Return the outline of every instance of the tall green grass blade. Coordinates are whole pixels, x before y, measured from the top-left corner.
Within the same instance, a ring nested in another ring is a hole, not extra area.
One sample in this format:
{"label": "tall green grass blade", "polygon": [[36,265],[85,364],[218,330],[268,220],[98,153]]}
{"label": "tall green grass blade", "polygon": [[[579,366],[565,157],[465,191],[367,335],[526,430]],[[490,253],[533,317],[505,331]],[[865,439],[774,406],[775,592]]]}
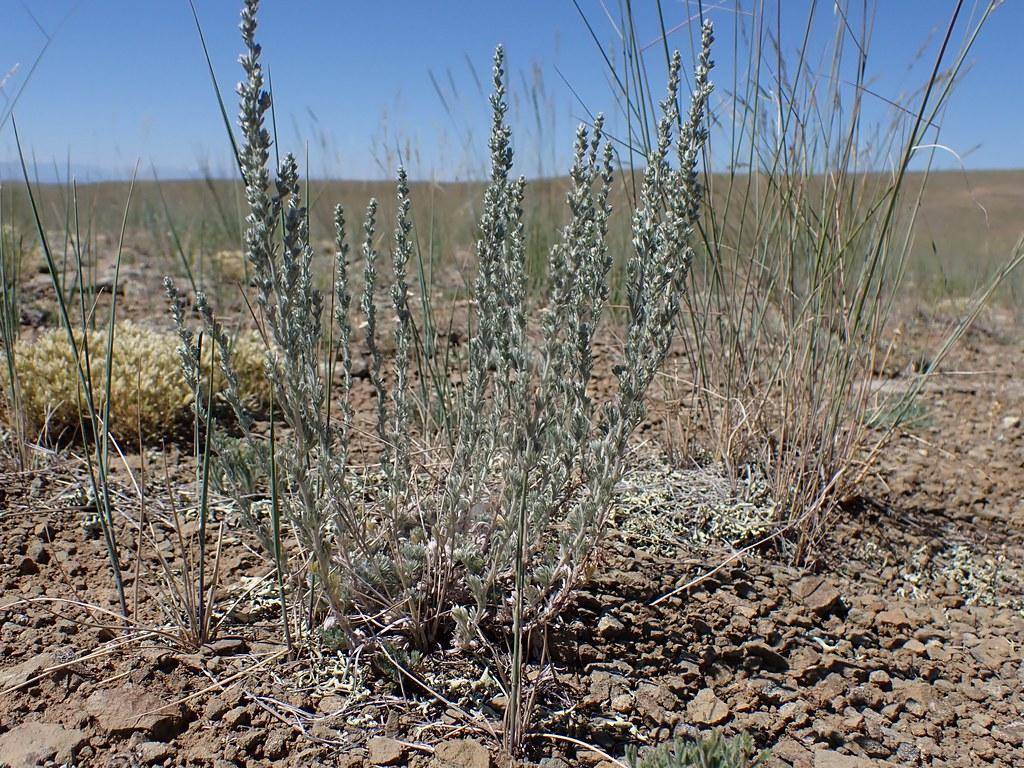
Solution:
{"label": "tall green grass blade", "polygon": [[[73,328],[67,308],[63,289],[42,221],[22,149],[16,123],[12,117],[12,125],[27,194],[56,297],[60,316],[72,354],[81,390],[86,398],[87,413],[92,427],[91,435],[83,434],[83,447],[87,456],[92,452],[87,440],[91,437],[98,441],[98,413],[93,394],[92,380],[83,367],[79,347],[75,339]],[[100,514],[101,526],[115,583],[115,587],[122,615],[127,619],[128,613],[123,580],[104,463],[98,465],[98,482],[90,467],[90,477]],[[104,454],[107,445],[104,441],[104,447],[95,449],[97,458]],[[102,425],[106,438],[106,421]],[[108,369],[112,361],[108,360]]]}

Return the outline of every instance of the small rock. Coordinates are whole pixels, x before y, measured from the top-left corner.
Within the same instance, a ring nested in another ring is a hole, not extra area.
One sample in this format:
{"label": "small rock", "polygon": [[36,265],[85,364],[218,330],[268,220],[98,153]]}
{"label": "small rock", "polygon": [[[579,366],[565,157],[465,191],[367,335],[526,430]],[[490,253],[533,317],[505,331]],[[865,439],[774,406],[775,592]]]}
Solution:
{"label": "small rock", "polygon": [[821,615],[830,614],[840,603],[841,595],[830,580],[822,577],[814,576],[809,576],[797,582],[792,588],[793,594],[815,613]]}
{"label": "small rock", "polygon": [[622,636],[625,631],[625,627],[622,622],[610,615],[604,615],[598,621],[596,631],[599,636],[608,639],[613,639]]}
{"label": "small rock", "polygon": [[948,662],[952,656],[951,652],[938,642],[933,640],[929,642],[925,645],[925,652],[929,659],[940,662]]}
{"label": "small rock", "polygon": [[864,716],[860,712],[852,711],[841,720],[842,731],[846,733],[854,732],[858,732],[862,730],[865,720]]}
{"label": "small rock", "polygon": [[633,697],[629,694],[621,694],[612,698],[610,702],[610,707],[612,711],[622,714],[629,713],[633,708]]}
{"label": "small rock", "polygon": [[891,689],[892,681],[890,675],[884,670],[879,669],[877,670],[873,670],[869,675],[869,681],[874,684],[885,690]]}
{"label": "small rock", "polygon": [[86,710],[105,732],[116,736],[127,735],[137,731],[144,732],[158,739],[166,739],[174,736],[185,723],[180,707],[170,706],[161,698],[155,694],[132,688],[98,690],[85,701]]}
{"label": "small rock", "polygon": [[203,718],[209,720],[220,720],[222,717],[231,707],[229,703],[219,696],[214,696],[209,699],[204,707]]}
{"label": "small rock", "polygon": [[491,768],[491,760],[489,752],[482,744],[472,739],[461,739],[444,742],[437,747],[430,768]]}
{"label": "small rock", "polygon": [[39,574],[39,567],[35,561],[31,557],[23,556],[18,562],[17,571],[19,575],[24,576]]}
{"label": "small rock", "polygon": [[1012,415],[1003,416],[1001,423],[1002,429],[1007,430],[1011,430],[1019,428],[1022,424],[1022,420],[1020,416]]}
{"label": "small rock", "polygon": [[45,542],[50,543],[54,540],[55,532],[49,520],[43,520],[34,527],[33,531],[35,536]]}
{"label": "small rock", "polygon": [[1010,745],[1016,747],[1024,746],[1024,723],[1016,722],[1006,726],[998,726],[992,730],[992,735],[996,740]]}
{"label": "small rock", "polygon": [[665,722],[667,713],[677,709],[678,699],[667,685],[643,684],[638,689],[635,696],[637,713],[652,723],[660,724]]}
{"label": "small rock", "polygon": [[916,639],[911,638],[903,644],[903,649],[917,655],[923,655],[926,649],[925,645]]}
{"label": "small rock", "polygon": [[628,681],[620,675],[601,670],[591,673],[588,698],[595,703],[604,702],[627,691],[629,687]]}
{"label": "small rock", "polygon": [[795,677],[799,680],[803,679],[808,672],[815,669],[821,660],[821,654],[814,647],[799,647],[789,654],[788,663]]}
{"label": "small rock", "polygon": [[869,736],[856,736],[853,741],[868,757],[879,758],[887,757],[891,754],[891,750],[879,741]]}
{"label": "small rock", "polygon": [[870,709],[877,709],[882,706],[884,699],[884,695],[881,689],[873,683],[866,683],[853,688],[850,693],[851,704],[862,704]]}
{"label": "small rock", "polygon": [[378,736],[370,739],[367,744],[368,760],[371,765],[378,766],[389,766],[396,765],[404,761],[407,750],[403,744],[392,738]]}
{"label": "small rock", "polygon": [[50,555],[43,541],[34,541],[28,545],[25,555],[39,565],[44,565],[50,562]]}
{"label": "small rock", "polygon": [[812,764],[812,758],[811,753],[808,749],[793,738],[784,738],[774,746],[771,751],[772,756],[785,761],[783,765],[787,764],[793,766],[793,768],[811,768]]}
{"label": "small rock", "polygon": [[748,665],[758,668],[762,668],[774,671],[782,671],[788,669],[789,665],[785,657],[762,640],[751,640],[744,643],[740,648]]}
{"label": "small rock", "polygon": [[26,685],[45,670],[55,664],[54,657],[47,652],[33,657],[11,668],[0,671],[0,690],[16,689]]}
{"label": "small rock", "polygon": [[250,713],[247,708],[240,706],[227,711],[221,718],[223,723],[230,729],[236,729],[246,726],[250,723],[251,717]]}
{"label": "small rock", "polygon": [[856,756],[847,755],[831,750],[815,750],[813,768],[875,768],[892,765],[887,762],[874,760]]}
{"label": "small rock", "polygon": [[317,705],[317,711],[322,714],[327,715],[333,715],[341,711],[346,706],[346,700],[339,696],[333,695],[326,695],[320,699]]}
{"label": "small rock", "polygon": [[920,753],[918,748],[914,745],[908,742],[901,742],[897,747],[894,757],[900,764],[909,765],[915,765],[919,764],[920,758]]}
{"label": "small rock", "polygon": [[875,618],[875,624],[880,627],[887,627],[895,629],[906,629],[910,627],[910,622],[904,611],[898,608],[893,608],[879,612]]}
{"label": "small rock", "polygon": [[782,705],[778,711],[778,715],[784,722],[788,722],[792,727],[796,728],[801,727],[809,721],[808,706],[806,702],[798,701],[791,701]]}
{"label": "small rock", "polygon": [[162,762],[171,756],[173,750],[170,745],[162,742],[150,741],[139,744],[136,748],[136,754],[142,764],[152,764]]}
{"label": "small rock", "polygon": [[108,627],[100,627],[95,632],[95,637],[98,643],[105,643],[113,640],[116,636],[114,630]]}
{"label": "small rock", "polygon": [[86,740],[85,734],[79,730],[67,729],[60,725],[35,722],[26,722],[0,736],[0,764],[14,768],[33,768],[54,759],[63,764],[71,763],[75,754]]}
{"label": "small rock", "polygon": [[224,750],[224,740],[215,733],[207,731],[199,740],[191,744],[181,756],[194,763],[209,764],[215,764],[219,761]]}
{"label": "small rock", "polygon": [[240,638],[225,638],[209,644],[209,648],[216,656],[230,656],[246,652],[248,647],[244,639]]}
{"label": "small rock", "polygon": [[287,749],[287,742],[290,734],[284,730],[274,730],[266,738],[263,745],[263,757],[272,760],[285,756]]}
{"label": "small rock", "polygon": [[902,685],[896,693],[905,703],[908,701],[916,701],[926,708],[938,699],[939,695],[933,686],[927,683],[918,681]]}
{"label": "small rock", "polygon": [[717,725],[728,719],[730,715],[728,706],[716,696],[711,688],[703,688],[689,703],[687,707],[687,714],[691,723],[699,725]]}
{"label": "small rock", "polygon": [[833,715],[814,720],[811,727],[814,734],[818,737],[818,741],[828,743],[836,743],[841,742],[843,731],[843,723],[839,717]]}
{"label": "small rock", "polygon": [[989,637],[971,648],[971,653],[978,662],[991,669],[996,669],[1003,663],[1014,657],[1014,646],[1006,637]]}

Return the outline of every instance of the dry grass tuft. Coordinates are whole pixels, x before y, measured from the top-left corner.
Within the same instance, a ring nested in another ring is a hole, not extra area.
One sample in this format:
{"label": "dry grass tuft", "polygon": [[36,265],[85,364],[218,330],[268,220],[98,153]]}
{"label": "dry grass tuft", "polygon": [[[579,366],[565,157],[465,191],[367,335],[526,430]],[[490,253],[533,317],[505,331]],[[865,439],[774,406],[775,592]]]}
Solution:
{"label": "dry grass tuft", "polygon": [[[110,389],[110,433],[120,439],[136,438],[139,431],[148,442],[180,429],[190,418],[190,407],[194,396],[183,378],[177,352],[178,339],[176,335],[125,321],[117,324],[114,335]],[[87,418],[79,387],[74,358],[63,329],[54,328],[42,332],[33,342],[19,346],[16,364],[27,422],[35,432],[54,438],[78,431],[81,418]],[[268,400],[269,390],[263,367],[263,348],[258,338],[249,334],[239,337],[233,348],[233,362],[242,395],[250,406],[257,407]],[[87,340],[90,351],[89,367],[95,393],[105,392],[107,369],[106,360],[107,328],[90,333]],[[215,390],[221,391],[225,384],[218,368],[214,376]],[[76,341],[85,358],[82,333],[76,332]]]}

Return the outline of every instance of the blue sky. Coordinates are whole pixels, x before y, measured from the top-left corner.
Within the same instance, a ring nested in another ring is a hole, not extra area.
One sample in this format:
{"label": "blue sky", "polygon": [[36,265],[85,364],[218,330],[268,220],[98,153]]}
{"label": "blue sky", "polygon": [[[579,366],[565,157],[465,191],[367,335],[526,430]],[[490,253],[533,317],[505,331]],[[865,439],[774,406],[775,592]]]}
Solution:
{"label": "blue sky", "polygon": [[[390,176],[399,151],[418,178],[463,178],[479,171],[486,153],[487,107],[485,95],[494,44],[507,46],[520,172],[532,175],[562,172],[574,125],[586,114],[571,90],[592,110],[616,113],[601,57],[571,0],[263,0],[260,36],[273,79],[281,147],[309,155],[312,174],[356,178]],[[126,176],[137,160],[165,178],[230,172],[228,146],[187,0],[0,0],[0,74],[7,99],[16,94],[49,34],[53,38],[14,110],[25,149],[43,168],[71,160],[81,177]],[[962,155],[968,168],[1024,167],[1024,84],[1019,59],[1024,13],[1023,0],[1010,0],[997,9],[969,59],[971,66],[944,117],[940,141]],[[955,0],[879,0],[868,67],[873,92],[896,100],[921,78],[939,43],[935,31],[945,26]],[[195,0],[219,80],[234,110],[233,87],[239,76],[238,3],[228,0]],[[736,0],[705,0],[705,8],[718,27],[716,80],[725,88],[730,82]],[[579,0],[603,44],[616,45],[619,0]],[[691,28],[684,23],[696,10],[696,0],[662,0],[672,45],[689,52]],[[810,0],[764,0],[771,7],[782,1],[783,50],[788,56],[798,45]],[[654,42],[657,30],[653,0],[636,0],[641,41]],[[9,122],[0,133],[0,170],[16,159]],[[832,2],[822,1],[817,10],[824,31],[833,27]],[[660,71],[661,51],[656,44],[648,52],[652,72]],[[980,0],[966,1],[964,19],[977,10]],[[920,45],[927,43],[917,65],[907,69]],[[957,167],[956,159],[943,155],[941,165]],[[740,0],[740,14],[755,0]]]}

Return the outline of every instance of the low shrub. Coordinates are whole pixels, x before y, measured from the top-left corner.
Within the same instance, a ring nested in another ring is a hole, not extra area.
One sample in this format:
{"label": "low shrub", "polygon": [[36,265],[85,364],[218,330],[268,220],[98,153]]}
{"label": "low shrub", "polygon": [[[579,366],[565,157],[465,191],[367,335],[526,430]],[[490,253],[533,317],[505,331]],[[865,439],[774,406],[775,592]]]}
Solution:
{"label": "low shrub", "polygon": [[[612,256],[607,244],[614,157],[600,118],[577,129],[567,202],[570,219],[548,254],[541,297],[528,303],[528,248],[524,221],[525,179],[514,175],[502,48],[494,54],[489,175],[479,218],[471,334],[456,382],[427,359],[424,329],[438,327],[425,300],[417,309],[409,287],[418,252],[408,181],[400,168],[390,255],[390,301],[386,315],[379,306],[378,202],[369,202],[361,236],[362,294],[353,297],[345,214],[337,207],[333,318],[313,278],[314,252],[297,160],[285,153],[271,182],[271,139],[265,123],[271,107],[255,38],[257,1],[247,0],[242,15],[244,81],[239,85],[241,141],[237,142],[248,207],[244,244],[252,278],[254,313],[268,339],[266,370],[272,384],[274,412],[289,426],[268,449],[231,453],[267,463],[257,469],[235,460],[221,462],[222,478],[263,543],[282,569],[282,520],[303,551],[289,558],[289,584],[315,584],[304,619],[358,649],[404,645],[423,652],[440,647],[492,651],[508,694],[505,745],[515,752],[522,746],[531,704],[522,672],[532,648],[543,649],[543,634],[584,577],[603,535],[631,436],[645,416],[644,396],[669,351],[693,252],[691,247],[701,196],[697,167],[704,143],[713,32],[706,23],[688,113],[678,110],[681,56],[671,58],[668,88],[631,219],[632,246],[625,265],[624,339],[615,387],[602,403],[593,393],[594,340],[608,301]],[[368,351],[382,482],[368,490],[348,460],[354,425],[352,349],[358,334]],[[181,340],[179,351],[188,381],[201,381],[196,335],[185,323],[184,301],[168,279],[167,286]],[[222,354],[228,397],[247,438],[258,446],[228,355]],[[224,349],[228,342],[204,295],[195,297],[206,336]],[[270,504],[254,501],[249,490],[254,475],[270,478]],[[324,360],[340,360],[340,381],[333,380]]]}
{"label": "low shrub", "polygon": [[[135,440],[140,432],[146,441],[162,439],[188,422],[193,395],[182,374],[176,353],[177,337],[169,332],[159,331],[128,321],[121,321],[115,325],[111,372],[109,433],[118,439]],[[20,343],[14,363],[18,378],[25,418],[32,431],[55,439],[80,430],[80,417],[86,419],[73,354],[64,329],[46,329],[29,343]],[[242,334],[230,349],[242,399],[252,408],[260,407],[268,401],[269,388],[264,375],[262,343],[252,334]],[[95,393],[105,391],[107,330],[101,327],[88,335],[89,367]],[[225,387],[224,375],[218,371],[214,378],[214,387],[219,391]],[[86,340],[80,330],[75,340],[85,359]]]}
{"label": "low shrub", "polygon": [[215,279],[232,284],[245,284],[247,277],[246,263],[244,254],[238,250],[219,250],[210,254],[206,263]]}

